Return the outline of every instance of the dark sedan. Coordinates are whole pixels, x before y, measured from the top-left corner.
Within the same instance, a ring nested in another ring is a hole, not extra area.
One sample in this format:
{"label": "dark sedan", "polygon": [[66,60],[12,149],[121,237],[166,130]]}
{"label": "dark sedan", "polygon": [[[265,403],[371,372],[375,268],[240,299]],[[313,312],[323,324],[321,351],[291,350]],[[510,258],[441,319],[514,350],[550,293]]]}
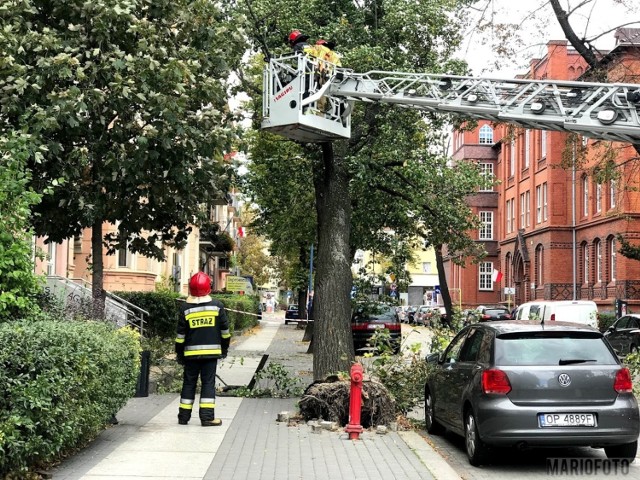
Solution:
{"label": "dark sedan", "polygon": [[511,316],[510,311],[506,307],[498,306],[480,306],[474,311],[469,312],[466,323],[494,321],[501,320],[510,320]]}
{"label": "dark sedan", "polygon": [[490,446],[519,447],[561,447],[588,446],[604,449],[608,457],[632,460],[636,457],[638,437],[640,433],[640,417],[629,370],[622,366],[616,354],[600,332],[592,328],[565,322],[543,325],[535,321],[475,323],[462,329],[441,355],[431,355],[426,359],[433,365],[425,386],[425,417],[427,432],[435,434],[447,429],[464,437],[467,455],[472,465],[484,464],[490,458]]}
{"label": "dark sedan", "polygon": [[299,305],[293,304],[287,306],[287,310],[285,312],[285,325],[291,323],[298,323],[300,320],[300,314],[298,306]]}
{"label": "dark sedan", "polygon": [[355,352],[365,348],[376,349],[377,345],[373,345],[377,332],[385,330],[388,335],[385,340],[389,349],[394,353],[399,353],[401,346],[401,325],[395,309],[391,306],[383,304],[366,304],[357,306],[352,317],[351,326]]}
{"label": "dark sedan", "polygon": [[619,355],[624,355],[636,352],[640,349],[640,315],[631,314],[622,317],[616,321],[613,325],[608,328],[604,335]]}

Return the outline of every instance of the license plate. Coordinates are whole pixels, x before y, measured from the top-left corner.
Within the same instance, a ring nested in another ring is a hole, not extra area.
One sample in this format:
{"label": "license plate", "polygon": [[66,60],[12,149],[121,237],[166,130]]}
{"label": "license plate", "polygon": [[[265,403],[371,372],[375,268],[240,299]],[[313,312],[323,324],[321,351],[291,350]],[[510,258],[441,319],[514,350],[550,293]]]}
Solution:
{"label": "license plate", "polygon": [[538,415],[539,425],[541,427],[596,427],[595,415],[591,413],[542,413]]}
{"label": "license plate", "polygon": [[368,329],[383,329],[385,327],[384,325],[374,324],[369,324],[368,327]]}

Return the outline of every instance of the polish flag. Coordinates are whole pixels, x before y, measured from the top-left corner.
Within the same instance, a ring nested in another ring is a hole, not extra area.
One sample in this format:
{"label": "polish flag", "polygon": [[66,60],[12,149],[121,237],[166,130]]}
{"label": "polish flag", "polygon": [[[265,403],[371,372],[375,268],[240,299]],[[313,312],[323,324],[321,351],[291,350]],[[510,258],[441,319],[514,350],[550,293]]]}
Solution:
{"label": "polish flag", "polygon": [[244,227],[240,226],[237,231],[237,236],[240,238],[244,238],[245,236],[245,231]]}
{"label": "polish flag", "polygon": [[503,277],[503,274],[499,271],[496,269],[494,269],[492,275],[492,281],[495,282],[500,282]]}

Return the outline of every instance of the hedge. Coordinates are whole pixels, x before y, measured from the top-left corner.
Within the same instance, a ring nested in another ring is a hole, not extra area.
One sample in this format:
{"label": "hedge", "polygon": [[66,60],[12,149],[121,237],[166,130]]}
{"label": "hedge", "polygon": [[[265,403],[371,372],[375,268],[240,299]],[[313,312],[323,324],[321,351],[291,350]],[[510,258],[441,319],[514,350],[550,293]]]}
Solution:
{"label": "hedge", "polygon": [[[174,338],[175,334],[179,302],[180,298],[177,293],[169,292],[133,292],[119,291],[114,293],[133,304],[149,312],[149,316],[146,320],[145,329],[145,337]],[[221,301],[229,311],[227,312],[232,332],[257,325],[258,297],[244,295],[215,293],[212,297]],[[250,314],[238,313],[230,310],[235,310],[239,312],[247,312]]]}
{"label": "hedge", "polygon": [[0,324],[0,383],[4,392],[0,397],[0,477],[10,472],[17,476],[33,467],[49,463],[59,458],[65,453],[95,437],[134,394],[140,366],[140,349],[139,334],[129,329],[115,329],[107,323],[88,321],[35,320],[31,319]]}

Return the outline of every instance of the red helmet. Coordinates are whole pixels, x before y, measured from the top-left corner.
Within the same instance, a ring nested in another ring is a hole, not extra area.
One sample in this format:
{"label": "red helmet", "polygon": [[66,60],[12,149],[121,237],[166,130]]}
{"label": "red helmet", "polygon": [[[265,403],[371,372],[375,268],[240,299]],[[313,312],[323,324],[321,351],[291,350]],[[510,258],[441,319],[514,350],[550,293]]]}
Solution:
{"label": "red helmet", "polygon": [[189,287],[190,295],[194,297],[203,297],[208,295],[211,291],[211,280],[209,276],[203,272],[199,272],[192,276],[189,282]]}
{"label": "red helmet", "polygon": [[288,36],[288,40],[290,44],[292,46],[299,42],[308,40],[308,36],[303,34],[298,30],[297,29],[292,31],[291,32]]}

